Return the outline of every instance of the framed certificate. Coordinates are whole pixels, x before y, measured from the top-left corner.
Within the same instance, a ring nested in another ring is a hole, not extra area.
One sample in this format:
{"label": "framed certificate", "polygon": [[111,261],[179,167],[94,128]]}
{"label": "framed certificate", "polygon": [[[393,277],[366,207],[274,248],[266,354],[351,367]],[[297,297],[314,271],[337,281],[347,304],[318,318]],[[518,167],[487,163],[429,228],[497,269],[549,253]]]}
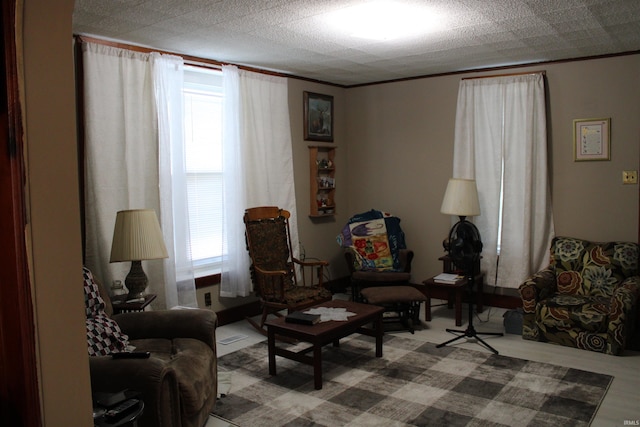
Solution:
{"label": "framed certificate", "polygon": [[599,119],[577,119],[573,121],[574,147],[574,161],[587,161],[610,160],[610,118],[601,118]]}

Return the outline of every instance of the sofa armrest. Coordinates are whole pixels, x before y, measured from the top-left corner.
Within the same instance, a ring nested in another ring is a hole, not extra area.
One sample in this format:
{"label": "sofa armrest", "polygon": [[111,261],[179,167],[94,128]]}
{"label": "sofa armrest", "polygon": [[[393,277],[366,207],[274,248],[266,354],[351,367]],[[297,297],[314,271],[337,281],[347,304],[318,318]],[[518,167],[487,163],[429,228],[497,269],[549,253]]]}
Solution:
{"label": "sofa armrest", "polygon": [[615,291],[612,297],[620,302],[621,307],[626,311],[630,311],[637,302],[640,297],[640,276],[633,276],[625,279]]}
{"label": "sofa armrest", "polygon": [[356,270],[355,266],[356,258],[355,252],[352,248],[348,247],[347,247],[345,248],[344,249],[344,254],[345,258],[349,271],[350,274],[353,274]]}
{"label": "sofa armrest", "polygon": [[628,344],[627,341],[633,333],[636,319],[634,318],[628,318],[630,314],[635,313],[633,309],[640,299],[640,276],[633,276],[624,280],[614,292],[610,305],[609,322],[607,330],[609,337],[607,341],[607,354],[621,355]]}
{"label": "sofa armrest", "polygon": [[398,257],[401,268],[403,272],[410,273],[411,271],[411,267],[412,261],[414,257],[414,252],[410,249],[400,249],[398,253]]}
{"label": "sofa armrest", "polygon": [[94,356],[89,358],[91,386],[93,392],[115,392],[127,389],[141,393],[141,398],[145,405],[145,409],[139,421],[140,427],[147,426],[168,427],[180,425],[179,400],[178,386],[174,370],[166,366],[166,362],[153,357],[146,359],[113,359],[109,356]]}
{"label": "sofa armrest", "polygon": [[555,274],[553,266],[549,265],[544,269],[531,276],[520,285],[519,290],[523,303],[523,310],[525,314],[534,314],[537,302],[550,296],[555,293],[557,287]]}
{"label": "sofa armrest", "polygon": [[175,310],[165,310],[123,313],[112,316],[124,333],[128,335],[129,339],[158,338],[172,339],[177,338],[193,338],[204,342],[214,350],[216,346],[215,339],[215,330],[217,326],[217,317],[215,312],[203,309],[179,309]]}

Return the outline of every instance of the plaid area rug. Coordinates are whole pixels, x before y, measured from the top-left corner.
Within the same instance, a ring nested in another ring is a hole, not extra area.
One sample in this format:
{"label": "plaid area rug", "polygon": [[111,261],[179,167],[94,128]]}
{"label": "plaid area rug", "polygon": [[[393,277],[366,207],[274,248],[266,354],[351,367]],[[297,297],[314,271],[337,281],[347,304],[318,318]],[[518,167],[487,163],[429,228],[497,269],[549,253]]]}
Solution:
{"label": "plaid area rug", "polygon": [[[323,348],[323,389],[314,391],[312,366],[277,357],[277,376],[268,375],[267,344],[263,342],[219,358],[219,370],[232,372],[230,393],[218,400],[214,413],[243,427],[276,426],[483,426],[589,426],[612,380],[611,376],[455,347],[436,348],[433,344],[386,334],[383,358],[375,358],[373,338],[355,335],[341,341],[339,349],[328,345]],[[308,344],[298,344],[301,349]]]}

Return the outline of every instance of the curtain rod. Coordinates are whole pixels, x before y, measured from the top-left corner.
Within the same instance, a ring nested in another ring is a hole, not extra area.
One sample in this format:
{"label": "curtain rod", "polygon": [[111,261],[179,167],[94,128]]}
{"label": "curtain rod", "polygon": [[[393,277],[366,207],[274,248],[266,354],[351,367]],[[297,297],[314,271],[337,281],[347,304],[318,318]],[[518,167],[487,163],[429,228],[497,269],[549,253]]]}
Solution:
{"label": "curtain rod", "polygon": [[510,73],[504,74],[492,75],[473,77],[467,77],[460,79],[463,80],[481,79],[488,78],[504,77],[513,76],[528,75],[537,74],[541,74],[546,77],[546,70],[540,70],[542,71],[532,72]]}
{"label": "curtain rod", "polygon": [[194,65],[211,68],[216,68],[220,69],[223,65],[235,65],[242,69],[268,74],[285,76],[282,74],[270,73],[263,70],[217,61],[204,58],[200,58],[168,51],[125,43],[121,42],[102,39],[89,36],[79,35],[75,35],[76,39],[81,42],[86,42],[104,45],[142,53],[149,53],[156,52],[162,54],[174,55],[183,58],[184,62],[190,65]]}
{"label": "curtain rod", "polygon": [[345,87],[334,83],[325,82],[315,79],[302,77],[284,73],[246,66],[187,55],[146,47],[128,44],[121,42],[108,40],[82,35],[73,35],[77,42],[81,43],[85,42],[98,44],[144,53],[158,52],[159,53],[180,56],[189,65],[211,68],[221,69],[223,65],[232,65],[244,70],[272,76],[288,78],[339,87]]}

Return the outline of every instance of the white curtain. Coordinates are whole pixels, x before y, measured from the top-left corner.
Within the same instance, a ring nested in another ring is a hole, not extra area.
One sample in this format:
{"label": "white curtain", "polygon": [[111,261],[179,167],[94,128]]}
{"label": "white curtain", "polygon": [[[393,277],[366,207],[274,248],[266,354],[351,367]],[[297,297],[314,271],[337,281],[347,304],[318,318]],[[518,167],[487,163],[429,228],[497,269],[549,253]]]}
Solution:
{"label": "white curtain", "polygon": [[481,234],[483,245],[481,268],[489,284],[509,288],[517,288],[528,275],[538,270],[548,263],[548,252],[554,231],[548,175],[544,75],[538,73],[534,74],[490,78],[468,79],[460,82],[455,129],[454,162],[454,177],[476,179],[482,213],[473,219]]}
{"label": "white curtain", "polygon": [[290,211],[291,240],[294,245],[294,255],[298,250],[298,233],[288,101],[287,79],[239,70],[234,66],[223,66],[224,94],[223,154],[224,160],[224,234],[225,253],[222,269],[221,297],[248,296],[252,289],[249,271],[250,263],[245,244],[243,216],[245,208],[259,206],[277,206]]}
{"label": "white curtain", "polygon": [[[92,43],[83,43],[84,108],[85,154],[85,220],[86,234],[85,263],[107,286],[115,279],[124,279],[130,267],[129,263],[109,264],[110,251],[117,210],[141,208],[155,209],[163,225],[163,232],[167,233],[166,221],[172,215],[172,210],[162,206],[160,201],[173,200],[171,195],[160,194],[158,114],[162,117],[172,115],[174,104],[156,110],[154,88],[159,87],[159,93],[176,93],[167,87],[154,86],[154,76],[150,60],[150,55]],[[144,261],[143,266],[149,280],[148,292],[158,294],[157,303],[162,306],[170,306],[176,303],[189,305],[190,297],[176,299],[173,290],[166,295],[165,289],[183,289],[176,286],[175,276],[165,274],[163,265],[174,262],[175,257],[162,261]],[[168,249],[182,246],[172,241],[182,230],[174,229],[172,235],[164,235]],[[163,137],[162,141],[171,141],[173,137]],[[169,125],[168,132],[174,132],[175,128]],[[165,184],[162,191],[172,187]],[[163,134],[168,125],[163,124]],[[166,177],[166,167],[162,173]]]}
{"label": "white curtain", "polygon": [[[111,245],[116,214],[120,210],[140,208],[154,209],[159,214],[159,201],[157,159],[158,155],[156,114],[154,105],[151,70],[148,63],[149,55],[97,44],[83,43],[85,163],[85,220],[86,234],[85,263],[108,287],[114,279],[124,279],[130,268],[130,263],[109,263]],[[159,300],[163,300],[163,269],[161,261],[144,261],[143,266],[149,278],[149,292],[159,293]]]}
{"label": "white curtain", "polygon": [[151,58],[155,96],[158,118],[159,156],[159,174],[161,225],[166,242],[170,261],[164,262],[165,282],[166,307],[184,306],[189,307],[197,307],[190,237],[184,135],[184,114],[183,101],[184,67],[183,59],[175,56],[152,53]]}

